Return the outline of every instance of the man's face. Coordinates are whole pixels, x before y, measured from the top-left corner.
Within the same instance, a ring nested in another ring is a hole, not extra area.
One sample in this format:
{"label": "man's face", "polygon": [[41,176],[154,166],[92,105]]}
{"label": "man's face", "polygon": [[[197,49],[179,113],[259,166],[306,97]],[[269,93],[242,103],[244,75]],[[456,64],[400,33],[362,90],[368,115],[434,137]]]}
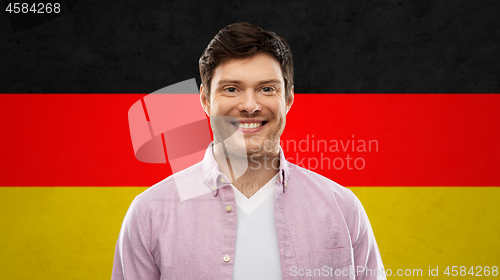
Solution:
{"label": "man's face", "polygon": [[216,67],[212,78],[210,100],[206,99],[205,89],[201,87],[201,101],[207,113],[210,117],[211,125],[214,132],[214,137],[221,141],[227,138],[227,132],[233,132],[237,130],[244,136],[227,143],[229,150],[240,150],[244,145],[248,155],[257,154],[275,154],[279,149],[279,139],[285,127],[286,115],[293,102],[293,87],[287,102],[285,98],[285,86],[279,62],[272,56],[266,53],[257,53],[253,57],[227,60]]}

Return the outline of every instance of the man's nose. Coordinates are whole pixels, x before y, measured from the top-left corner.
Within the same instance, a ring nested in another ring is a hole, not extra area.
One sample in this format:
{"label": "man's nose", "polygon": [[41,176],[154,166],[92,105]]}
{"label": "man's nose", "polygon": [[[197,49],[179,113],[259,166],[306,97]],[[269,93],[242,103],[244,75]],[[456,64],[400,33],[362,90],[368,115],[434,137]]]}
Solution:
{"label": "man's nose", "polygon": [[238,107],[239,112],[244,111],[250,114],[252,114],[256,112],[261,110],[261,106],[259,103],[257,93],[256,93],[252,91],[246,91],[241,97]]}

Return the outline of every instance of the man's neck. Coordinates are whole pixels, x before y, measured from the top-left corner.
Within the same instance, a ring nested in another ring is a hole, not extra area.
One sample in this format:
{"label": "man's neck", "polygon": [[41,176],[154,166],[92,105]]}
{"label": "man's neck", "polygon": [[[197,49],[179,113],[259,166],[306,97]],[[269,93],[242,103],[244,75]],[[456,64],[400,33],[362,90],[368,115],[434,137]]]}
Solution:
{"label": "man's neck", "polygon": [[[244,157],[234,156],[223,150],[225,148],[221,145],[217,145],[213,150],[214,157],[219,165],[220,171],[223,174],[232,181],[231,183],[244,195],[248,198],[252,197],[252,196],[272,179],[279,172],[280,157],[279,152],[276,154],[268,154],[255,157],[250,156]],[[235,179],[234,175],[244,173]],[[238,172],[238,170],[242,170],[244,172]],[[227,154],[229,158],[226,157]],[[224,163],[220,161],[225,161]]]}

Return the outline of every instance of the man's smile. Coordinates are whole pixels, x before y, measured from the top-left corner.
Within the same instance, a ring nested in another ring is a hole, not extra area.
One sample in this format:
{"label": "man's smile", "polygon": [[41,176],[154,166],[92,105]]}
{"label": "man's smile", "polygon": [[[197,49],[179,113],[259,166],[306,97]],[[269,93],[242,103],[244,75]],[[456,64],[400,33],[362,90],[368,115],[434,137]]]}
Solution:
{"label": "man's smile", "polygon": [[240,130],[244,132],[255,132],[260,130],[269,122],[267,121],[255,119],[241,119],[243,120],[234,121],[230,123]]}

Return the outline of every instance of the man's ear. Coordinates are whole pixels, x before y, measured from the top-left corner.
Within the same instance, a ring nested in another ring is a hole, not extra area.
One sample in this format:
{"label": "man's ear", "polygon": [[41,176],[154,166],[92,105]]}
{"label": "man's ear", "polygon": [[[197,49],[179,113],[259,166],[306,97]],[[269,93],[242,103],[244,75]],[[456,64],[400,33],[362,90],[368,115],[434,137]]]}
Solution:
{"label": "man's ear", "polygon": [[200,87],[200,101],[203,109],[208,116],[210,116],[210,102],[207,97],[206,90],[203,86],[202,84]]}
{"label": "man's ear", "polygon": [[294,86],[292,86],[290,90],[290,93],[286,102],[286,115],[290,109],[294,101]]}

